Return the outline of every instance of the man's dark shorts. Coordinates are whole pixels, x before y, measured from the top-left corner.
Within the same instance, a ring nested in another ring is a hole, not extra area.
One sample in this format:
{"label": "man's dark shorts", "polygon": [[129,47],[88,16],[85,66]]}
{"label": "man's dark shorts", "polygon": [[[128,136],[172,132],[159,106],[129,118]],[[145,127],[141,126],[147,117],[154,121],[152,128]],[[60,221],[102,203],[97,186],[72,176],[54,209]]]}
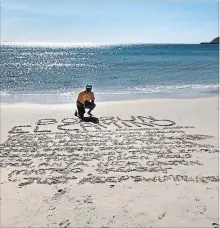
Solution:
{"label": "man's dark shorts", "polygon": [[90,103],[92,102],[85,103],[85,105],[84,105],[78,101],[77,102],[78,115],[81,116],[79,117],[84,116],[85,112],[85,108],[91,109],[95,107],[95,103]]}

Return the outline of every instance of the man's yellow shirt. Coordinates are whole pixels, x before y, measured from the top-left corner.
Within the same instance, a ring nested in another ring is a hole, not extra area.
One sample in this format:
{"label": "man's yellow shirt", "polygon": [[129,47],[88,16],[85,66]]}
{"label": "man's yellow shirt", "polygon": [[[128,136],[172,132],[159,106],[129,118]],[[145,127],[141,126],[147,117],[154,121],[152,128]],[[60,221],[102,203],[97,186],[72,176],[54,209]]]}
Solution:
{"label": "man's yellow shirt", "polygon": [[80,103],[84,105],[85,103],[85,101],[90,101],[95,99],[94,94],[93,92],[83,91],[78,94],[78,99],[77,99]]}

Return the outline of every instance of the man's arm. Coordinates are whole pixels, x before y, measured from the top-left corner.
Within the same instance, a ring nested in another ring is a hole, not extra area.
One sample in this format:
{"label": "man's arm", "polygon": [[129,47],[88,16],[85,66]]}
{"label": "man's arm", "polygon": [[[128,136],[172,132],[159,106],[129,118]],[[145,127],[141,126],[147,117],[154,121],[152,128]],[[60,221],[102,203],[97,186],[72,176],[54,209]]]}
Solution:
{"label": "man's arm", "polygon": [[83,93],[81,91],[78,95],[78,99],[77,100],[82,104],[84,104]]}
{"label": "man's arm", "polygon": [[91,99],[92,104],[95,100],[94,93],[92,91],[91,98]]}

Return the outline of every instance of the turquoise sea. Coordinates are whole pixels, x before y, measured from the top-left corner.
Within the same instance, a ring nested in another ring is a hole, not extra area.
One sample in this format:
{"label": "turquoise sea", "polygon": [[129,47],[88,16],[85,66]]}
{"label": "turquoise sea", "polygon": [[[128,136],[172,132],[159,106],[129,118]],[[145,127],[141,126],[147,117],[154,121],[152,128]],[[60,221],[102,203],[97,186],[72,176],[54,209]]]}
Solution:
{"label": "turquoise sea", "polygon": [[186,44],[182,45],[163,44],[163,45],[138,44],[136,45],[116,45],[81,47],[55,47],[18,46],[2,45],[0,51],[0,67],[1,103],[72,103],[76,98],[78,92],[85,88],[86,84],[92,84],[97,101],[106,101],[131,99],[154,98],[183,98],[206,97],[218,95],[219,87],[219,45],[190,45]]}

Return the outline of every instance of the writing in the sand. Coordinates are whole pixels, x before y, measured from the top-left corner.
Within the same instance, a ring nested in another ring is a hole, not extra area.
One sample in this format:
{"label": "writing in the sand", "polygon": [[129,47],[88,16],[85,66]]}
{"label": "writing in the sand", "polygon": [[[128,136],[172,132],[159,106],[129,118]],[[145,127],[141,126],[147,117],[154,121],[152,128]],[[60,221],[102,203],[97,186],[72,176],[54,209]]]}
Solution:
{"label": "writing in the sand", "polygon": [[[19,134],[11,134],[7,140],[0,147],[0,167],[4,168],[9,167],[8,172],[8,181],[19,183],[20,187],[34,183],[41,184],[51,184],[66,183],[70,181],[74,181],[78,184],[90,183],[90,184],[126,181],[127,180],[150,182],[182,181],[194,183],[203,183],[216,182],[219,180],[217,176],[206,176],[196,175],[191,177],[186,173],[191,174],[192,166],[196,166],[196,170],[205,165],[207,161],[201,157],[213,156],[217,156],[219,151],[212,145],[206,144],[203,140],[212,138],[211,136],[195,134],[187,134],[186,130],[190,126],[174,126],[154,127],[141,125],[146,127],[130,128],[107,129],[101,131],[97,129],[90,131],[69,131],[45,132],[38,134],[33,133]],[[40,120],[37,126],[49,126],[48,122],[44,125],[46,120]],[[184,175],[173,175],[178,173],[184,168]],[[50,120],[52,125],[57,126]]]}
{"label": "writing in the sand", "polygon": [[25,133],[43,133],[41,132],[48,133],[59,130],[63,132],[70,131],[68,132],[75,131],[83,130],[85,131],[100,130],[113,129],[132,128],[137,127],[135,128],[148,127],[160,127],[171,126],[175,125],[175,122],[171,120],[161,119],[157,119],[151,116],[147,117],[143,116],[132,116],[128,119],[124,119],[117,116],[118,117],[100,117],[98,122],[95,123],[88,121],[87,122],[79,120],[78,118],[65,118],[60,121],[52,118],[43,119],[39,119],[35,126],[31,125],[15,126],[9,131],[10,134]]}

